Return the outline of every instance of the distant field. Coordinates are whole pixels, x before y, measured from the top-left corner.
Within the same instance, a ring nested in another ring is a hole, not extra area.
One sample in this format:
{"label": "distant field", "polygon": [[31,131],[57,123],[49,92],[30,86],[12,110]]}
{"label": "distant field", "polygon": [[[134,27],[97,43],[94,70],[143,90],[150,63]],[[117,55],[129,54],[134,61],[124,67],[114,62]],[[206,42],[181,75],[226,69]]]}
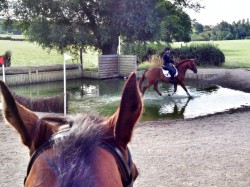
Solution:
{"label": "distant field", "polygon": [[[43,49],[39,46],[33,43],[30,43],[26,41],[18,41],[0,40],[0,55],[4,54],[6,50],[12,50],[12,66],[33,66],[40,65],[59,64],[63,64],[63,55],[59,54],[53,49],[49,54],[46,49]],[[218,46],[222,51],[225,55],[226,59],[224,66],[227,67],[250,67],[250,40],[231,40],[229,41],[220,41],[202,42],[205,43],[212,43]],[[83,66],[86,68],[90,68],[97,67],[98,59],[98,53],[94,51],[89,50],[88,52],[83,54]],[[178,47],[182,45],[190,45],[178,42],[173,44],[173,47]],[[193,43],[203,43],[201,42],[190,42]],[[77,58],[74,62],[79,61]]]}
{"label": "distant field", "polygon": [[[35,66],[40,65],[59,64],[63,64],[63,55],[59,54],[57,51],[53,50],[49,52],[38,45],[34,43],[32,43],[25,41],[16,41],[4,40],[0,40],[0,55],[4,54],[6,50],[11,50],[12,54],[11,66]],[[89,52],[83,54],[83,65],[87,67],[96,67],[98,58],[97,52],[92,52],[94,51],[89,50]],[[75,62],[80,60],[76,59],[72,61]],[[67,62],[70,63],[71,61]]]}
{"label": "distant field", "polygon": [[234,40],[230,41],[221,41],[215,42],[225,55],[226,59],[226,63],[225,65],[229,67],[250,67],[250,40]]}
{"label": "distant field", "polygon": [[[250,67],[250,40],[227,40],[225,41],[220,41],[200,42],[190,42],[193,43],[211,43],[216,45],[225,55],[225,62],[224,66],[227,67]],[[182,45],[186,45],[186,44],[178,42],[179,43],[174,43],[174,47],[178,47]],[[189,42],[188,46],[190,44]]]}

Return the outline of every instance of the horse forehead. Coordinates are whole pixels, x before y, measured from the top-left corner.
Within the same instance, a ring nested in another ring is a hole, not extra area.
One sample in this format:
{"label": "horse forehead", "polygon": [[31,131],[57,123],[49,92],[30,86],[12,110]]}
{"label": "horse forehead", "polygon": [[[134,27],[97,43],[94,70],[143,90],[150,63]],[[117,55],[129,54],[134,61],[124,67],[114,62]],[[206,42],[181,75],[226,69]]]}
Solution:
{"label": "horse forehead", "polygon": [[96,180],[97,186],[108,187],[121,187],[123,186],[121,177],[120,172],[115,159],[111,153],[101,148],[97,148],[97,152],[98,156],[97,156],[95,161],[94,170],[96,174]]}
{"label": "horse forehead", "polygon": [[[102,119],[87,116],[89,118],[76,118],[74,121],[74,125],[70,128],[55,134],[51,140],[53,142],[53,146],[48,149],[43,149],[43,151],[36,159],[32,166],[32,168],[27,181],[28,183],[32,180],[37,182],[42,181],[48,177],[51,178],[50,176],[44,177],[46,173],[53,172],[54,174],[54,179],[60,184],[66,182],[71,183],[71,178],[70,180],[71,174],[77,176],[73,182],[78,182],[83,180],[92,184],[93,182],[90,176],[95,176],[95,172],[92,171],[92,167],[96,165],[96,158],[102,158],[96,152],[99,148],[98,146],[103,139],[106,139],[111,137],[109,130],[101,123]],[[39,167],[43,169],[41,173],[38,169],[33,169]]]}
{"label": "horse forehead", "polygon": [[27,181],[26,181],[25,185],[30,186],[41,186],[39,185],[48,186],[57,186],[57,182],[55,174],[51,167],[49,166],[47,161],[47,157],[53,155],[53,151],[54,150],[50,149],[46,151],[45,151],[42,156],[39,156],[36,160],[36,161],[33,165],[29,174],[27,177]]}
{"label": "horse forehead", "polygon": [[188,62],[192,65],[195,65],[195,60],[194,59],[190,59],[186,61]]}

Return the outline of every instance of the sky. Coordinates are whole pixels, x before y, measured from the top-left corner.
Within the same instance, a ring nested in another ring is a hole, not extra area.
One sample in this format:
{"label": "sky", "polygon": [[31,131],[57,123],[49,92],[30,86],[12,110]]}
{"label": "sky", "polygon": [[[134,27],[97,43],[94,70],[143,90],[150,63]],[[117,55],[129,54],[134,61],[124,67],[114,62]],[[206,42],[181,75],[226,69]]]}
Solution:
{"label": "sky", "polygon": [[237,21],[236,22],[240,20],[249,18],[250,21],[250,0],[200,0],[201,4],[205,6],[205,8],[201,9],[199,13],[195,13],[195,11],[191,10],[186,10],[189,15],[191,19],[196,19],[197,22],[202,24],[203,25],[215,25],[221,22],[221,21],[225,21],[231,24],[233,21]]}

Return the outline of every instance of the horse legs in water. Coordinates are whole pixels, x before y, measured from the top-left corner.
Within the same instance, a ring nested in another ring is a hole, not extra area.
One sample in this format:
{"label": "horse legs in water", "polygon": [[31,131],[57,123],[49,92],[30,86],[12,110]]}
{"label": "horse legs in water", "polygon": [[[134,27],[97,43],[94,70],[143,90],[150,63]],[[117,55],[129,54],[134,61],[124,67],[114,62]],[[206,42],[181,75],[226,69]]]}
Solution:
{"label": "horse legs in water", "polygon": [[[182,81],[181,83],[179,83],[183,89],[184,89],[187,94],[189,98],[193,98],[192,97],[189,93],[187,89],[183,83]],[[177,89],[177,84],[174,84],[174,92],[171,94],[167,94],[170,96],[176,93]]]}
{"label": "horse legs in water", "polygon": [[[142,95],[141,96],[143,96],[146,90],[153,84],[148,82],[148,80],[145,85],[143,84],[140,89]],[[154,85],[154,88],[160,96],[162,94],[159,91],[157,91],[158,89],[157,88],[155,89],[155,85]],[[157,82],[158,85],[158,82]],[[157,84],[156,87],[157,87]],[[155,84],[155,83],[154,84]]]}
{"label": "horse legs in water", "polygon": [[[145,86],[143,86],[141,91],[142,95],[143,96],[146,90],[147,89],[153,84],[148,84]],[[158,89],[158,81],[154,83],[154,89],[161,97],[162,95]]]}
{"label": "horse legs in water", "polygon": [[182,88],[186,91],[187,95],[191,98],[192,97],[189,93],[187,89],[183,83],[183,82],[178,83],[180,84]]}
{"label": "horse legs in water", "polygon": [[168,96],[170,96],[176,93],[177,89],[177,83],[175,83],[174,86],[174,92],[172,94],[168,94]]}
{"label": "horse legs in water", "polygon": [[143,96],[147,88],[148,89],[151,85],[150,86],[146,85],[142,87],[141,92],[142,95],[140,96]]}
{"label": "horse legs in water", "polygon": [[158,81],[154,83],[154,89],[161,97],[162,95],[158,89]]}

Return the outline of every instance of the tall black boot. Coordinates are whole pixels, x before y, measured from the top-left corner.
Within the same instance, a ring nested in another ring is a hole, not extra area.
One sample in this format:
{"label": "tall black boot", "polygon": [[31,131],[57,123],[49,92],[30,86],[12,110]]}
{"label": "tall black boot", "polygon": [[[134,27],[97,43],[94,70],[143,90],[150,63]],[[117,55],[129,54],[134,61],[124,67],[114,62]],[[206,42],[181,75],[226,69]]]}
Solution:
{"label": "tall black boot", "polygon": [[171,76],[170,82],[174,84],[177,83],[174,77],[175,76]]}

